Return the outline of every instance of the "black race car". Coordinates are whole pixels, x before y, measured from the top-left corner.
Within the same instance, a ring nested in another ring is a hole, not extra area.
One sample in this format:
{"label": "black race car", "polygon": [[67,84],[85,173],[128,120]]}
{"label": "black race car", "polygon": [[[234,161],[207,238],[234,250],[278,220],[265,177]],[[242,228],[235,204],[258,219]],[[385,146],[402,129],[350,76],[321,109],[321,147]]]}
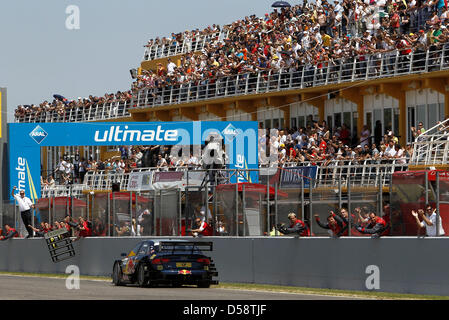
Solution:
{"label": "black race car", "polygon": [[201,251],[212,251],[213,246],[212,242],[185,241],[183,240],[146,240],[141,242],[127,254],[122,252],[123,259],[114,261],[112,277],[113,283],[117,286],[128,284],[137,284],[142,287],[152,286],[160,284],[172,284],[173,286],[192,285],[196,285],[201,288],[209,288],[211,284],[218,284],[218,280],[213,280],[218,274],[211,258],[204,255]]}

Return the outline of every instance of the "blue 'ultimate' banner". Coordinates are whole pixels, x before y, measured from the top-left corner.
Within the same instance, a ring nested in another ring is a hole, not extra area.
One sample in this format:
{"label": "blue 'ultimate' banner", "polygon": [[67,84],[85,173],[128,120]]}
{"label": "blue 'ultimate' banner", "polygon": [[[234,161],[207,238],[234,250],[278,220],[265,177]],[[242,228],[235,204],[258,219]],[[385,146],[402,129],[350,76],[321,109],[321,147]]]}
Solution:
{"label": "blue 'ultimate' banner", "polygon": [[[10,189],[15,186],[24,191],[35,201],[40,197],[40,181],[41,163],[40,148],[48,146],[90,146],[145,145],[177,145],[181,146],[202,145],[212,132],[225,142],[226,162],[229,169],[258,169],[258,141],[257,122],[247,121],[237,121],[233,122],[221,121],[219,122],[178,122],[104,123],[19,123],[9,124],[9,139]],[[235,177],[234,182],[248,181],[258,183],[258,172],[252,172],[245,177]]]}

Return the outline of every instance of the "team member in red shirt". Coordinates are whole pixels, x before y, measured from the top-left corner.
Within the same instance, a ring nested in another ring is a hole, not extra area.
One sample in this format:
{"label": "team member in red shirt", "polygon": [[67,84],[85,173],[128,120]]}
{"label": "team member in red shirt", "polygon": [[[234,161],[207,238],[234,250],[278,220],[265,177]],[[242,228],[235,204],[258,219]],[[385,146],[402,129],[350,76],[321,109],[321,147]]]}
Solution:
{"label": "team member in red shirt", "polygon": [[288,216],[289,221],[290,219],[290,224],[289,228],[288,228],[283,225],[279,226],[278,228],[281,233],[286,234],[292,234],[296,233],[300,236],[310,236],[310,230],[309,228],[304,222],[297,218],[295,213],[289,213]]}
{"label": "team member in red shirt", "polygon": [[197,228],[191,230],[192,234],[194,237],[201,236],[210,236],[212,235],[212,231],[210,226],[204,221],[203,221],[199,218],[198,218],[194,221],[196,222]]}
{"label": "team member in red shirt", "polygon": [[5,229],[6,233],[5,235],[0,237],[0,240],[7,240],[14,237],[19,237],[19,235],[17,231],[13,228],[11,227],[7,224],[5,224]]}
{"label": "team member in red shirt", "polygon": [[388,226],[386,222],[383,218],[376,216],[376,214],[372,212],[369,215],[369,224],[365,227],[360,226],[356,226],[356,229],[360,232],[366,234],[372,234],[375,238],[382,236],[388,235]]}
{"label": "team member in red shirt", "polygon": [[89,228],[88,223],[84,218],[80,216],[79,219],[79,237],[86,237],[91,236],[92,230]]}
{"label": "team member in red shirt", "polygon": [[343,235],[344,236],[348,235],[348,231],[347,230],[348,226],[348,222],[345,218],[337,216],[332,210],[331,213],[328,217],[327,219],[327,223],[325,224],[321,222],[318,214],[314,214],[317,224],[324,229],[328,229],[332,231],[334,236],[339,237]]}

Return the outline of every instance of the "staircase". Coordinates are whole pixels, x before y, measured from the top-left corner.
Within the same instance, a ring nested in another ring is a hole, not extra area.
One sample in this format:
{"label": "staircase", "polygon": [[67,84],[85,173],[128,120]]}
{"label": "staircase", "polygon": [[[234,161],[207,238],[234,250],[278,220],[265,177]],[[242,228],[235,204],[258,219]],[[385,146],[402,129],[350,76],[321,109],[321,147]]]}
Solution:
{"label": "staircase", "polygon": [[418,136],[413,144],[413,152],[409,166],[416,166],[415,169],[430,169],[434,168],[443,169],[449,169],[449,118],[444,121],[439,123],[435,126],[424,133]]}

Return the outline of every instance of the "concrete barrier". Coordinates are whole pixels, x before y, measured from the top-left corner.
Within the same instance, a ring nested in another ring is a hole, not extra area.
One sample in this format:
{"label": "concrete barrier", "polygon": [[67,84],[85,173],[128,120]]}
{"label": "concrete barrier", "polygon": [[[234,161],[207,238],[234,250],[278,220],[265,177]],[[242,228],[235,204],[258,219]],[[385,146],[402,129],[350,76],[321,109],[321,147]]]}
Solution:
{"label": "concrete barrier", "polygon": [[[214,250],[211,254],[216,264],[220,282],[252,283],[368,291],[366,284],[376,284],[375,277],[379,280],[379,291],[388,292],[443,295],[449,295],[449,278],[446,273],[449,268],[449,257],[444,254],[449,242],[449,238],[383,238],[379,239],[361,238],[300,238],[281,237],[277,238],[234,238],[210,237],[206,239],[214,242]],[[57,263],[52,263],[45,241],[41,239],[16,239],[0,242],[0,271],[44,273],[64,273],[67,265],[77,265],[82,275],[110,276],[114,259],[120,259],[121,252],[129,252],[140,240],[153,238],[141,238],[123,237],[121,238],[86,238],[74,243],[76,254],[74,258]]]}

